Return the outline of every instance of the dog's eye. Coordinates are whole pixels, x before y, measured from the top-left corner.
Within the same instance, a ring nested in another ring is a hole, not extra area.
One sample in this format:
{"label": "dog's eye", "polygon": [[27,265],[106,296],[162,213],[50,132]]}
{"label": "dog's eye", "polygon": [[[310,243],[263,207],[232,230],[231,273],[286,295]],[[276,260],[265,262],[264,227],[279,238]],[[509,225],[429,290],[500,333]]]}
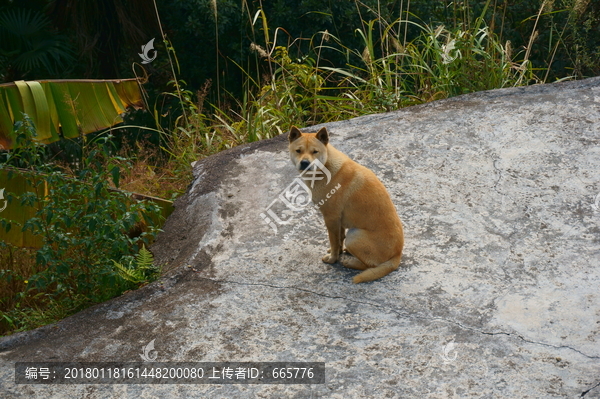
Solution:
{"label": "dog's eye", "polygon": [[301,153],[301,150],[299,149],[296,150],[297,153]]}
{"label": "dog's eye", "polygon": [[314,149],[313,154],[316,154],[320,151],[315,150]]}

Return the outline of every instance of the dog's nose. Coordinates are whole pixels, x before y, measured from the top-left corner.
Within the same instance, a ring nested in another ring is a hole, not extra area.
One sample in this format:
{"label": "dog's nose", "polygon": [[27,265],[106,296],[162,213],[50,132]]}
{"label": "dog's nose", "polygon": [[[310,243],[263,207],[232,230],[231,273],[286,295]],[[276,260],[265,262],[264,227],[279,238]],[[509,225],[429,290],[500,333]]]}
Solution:
{"label": "dog's nose", "polygon": [[300,170],[305,170],[310,166],[310,162],[307,160],[302,160],[300,163]]}

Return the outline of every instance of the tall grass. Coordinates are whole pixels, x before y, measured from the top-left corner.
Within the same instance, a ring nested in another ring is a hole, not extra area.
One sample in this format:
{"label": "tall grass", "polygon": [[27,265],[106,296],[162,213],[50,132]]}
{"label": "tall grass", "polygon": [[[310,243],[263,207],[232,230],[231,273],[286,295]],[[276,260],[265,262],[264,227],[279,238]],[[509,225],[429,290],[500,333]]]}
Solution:
{"label": "tall grass", "polygon": [[[557,48],[565,43],[562,39],[566,28],[550,23],[550,43],[537,43],[543,19],[567,12],[575,17],[583,2],[573,0],[570,6],[556,11],[549,0],[541,1],[538,12],[522,23],[529,23],[532,28],[526,45],[518,48],[502,38],[507,3],[498,8],[498,2],[487,0],[476,14],[468,2],[452,3],[452,26],[427,24],[411,13],[411,0],[399,1],[398,20],[386,22],[381,13],[381,3],[374,9],[368,9],[370,20],[364,12],[362,24],[354,32],[361,40],[361,46],[349,47],[339,38],[327,31],[318,32],[310,38],[292,37],[281,27],[270,27],[268,17],[262,8],[252,14],[246,1],[241,4],[250,30],[252,56],[243,64],[236,64],[244,76],[242,95],[235,97],[227,92],[216,104],[206,104],[208,85],[195,94],[185,90],[174,74],[174,92],[166,94],[181,99],[182,115],[171,129],[165,131],[166,149],[180,164],[180,170],[189,170],[189,164],[199,158],[239,144],[273,137],[289,130],[292,125],[304,126],[346,119],[361,115],[395,110],[403,107],[477,91],[547,82],[549,69],[534,66],[530,58],[534,51],[538,55],[545,52],[546,65],[550,66]],[[345,60],[344,65],[335,65],[327,58],[334,55]],[[218,8],[211,2],[215,25],[218,21]],[[356,0],[358,14],[368,6]]]}
{"label": "tall grass", "polygon": [[[471,21],[471,11],[462,9],[462,17],[469,20],[451,27],[427,25],[409,12],[410,0],[405,3],[406,8],[399,11],[404,18],[389,23],[373,10],[379,18],[366,21],[355,31],[362,41],[362,48],[349,48],[337,37],[326,31],[318,33],[311,38],[290,38],[282,28],[270,29],[266,15],[261,9],[253,16],[248,15],[253,31],[261,31],[263,47],[255,42],[250,45],[256,57],[262,63],[264,76],[253,76],[241,66],[245,77],[243,98],[233,100],[236,106],[231,109],[215,108],[212,116],[205,119],[216,134],[228,133],[238,142],[249,142],[275,136],[288,130],[291,125],[308,125],[344,119],[371,113],[390,111],[406,106],[477,91],[544,82],[534,70],[528,58],[535,41],[535,28],[528,46],[516,51],[487,25],[485,17],[491,4],[488,0],[480,15]],[[322,54],[340,53],[346,61],[344,66],[333,66]],[[420,32],[415,39],[408,41],[407,34],[409,27]],[[304,53],[298,53],[299,42],[309,42],[309,50]]]}

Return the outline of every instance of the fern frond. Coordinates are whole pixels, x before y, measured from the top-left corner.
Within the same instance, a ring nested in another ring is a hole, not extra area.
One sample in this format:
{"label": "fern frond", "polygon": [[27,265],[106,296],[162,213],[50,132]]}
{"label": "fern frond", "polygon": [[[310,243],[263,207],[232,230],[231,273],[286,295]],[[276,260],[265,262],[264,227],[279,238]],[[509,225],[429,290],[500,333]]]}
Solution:
{"label": "fern frond", "polygon": [[144,281],[145,279],[144,273],[143,269],[132,268],[126,267],[119,263],[113,260],[114,265],[117,270],[119,276],[125,280],[133,283],[138,284]]}
{"label": "fern frond", "polygon": [[152,253],[148,250],[146,248],[144,244],[136,256],[136,258],[137,268],[140,269],[144,270],[153,268],[153,264],[154,260]]}

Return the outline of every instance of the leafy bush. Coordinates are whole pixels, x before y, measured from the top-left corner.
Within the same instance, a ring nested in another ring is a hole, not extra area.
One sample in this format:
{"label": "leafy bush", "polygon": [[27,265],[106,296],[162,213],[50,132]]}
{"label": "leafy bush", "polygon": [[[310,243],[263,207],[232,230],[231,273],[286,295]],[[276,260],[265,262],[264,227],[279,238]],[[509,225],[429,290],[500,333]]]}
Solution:
{"label": "leafy bush", "polygon": [[[100,302],[113,297],[132,287],[131,282],[123,277],[114,266],[114,261],[136,267],[135,254],[150,243],[159,230],[155,225],[155,221],[159,220],[160,208],[152,202],[139,202],[133,199],[130,194],[113,189],[110,182],[118,188],[120,173],[119,165],[125,161],[110,155],[110,136],[98,137],[95,142],[87,144],[88,150],[73,178],[47,161],[44,147],[35,141],[35,131],[28,117],[18,125],[16,140],[21,144],[18,149],[4,154],[5,159],[0,168],[8,169],[10,174],[20,174],[35,189],[18,197],[11,195],[8,199],[19,200],[21,205],[37,208],[36,215],[20,227],[5,219],[0,219],[0,225],[8,231],[12,228],[18,228],[43,237],[43,246],[36,252],[37,273],[26,277],[26,289],[20,295],[23,301],[30,301],[34,299],[35,307],[57,306],[74,311],[92,303]],[[147,253],[141,276],[147,280],[156,278],[157,273],[145,273],[149,267]],[[26,170],[16,170],[11,166],[29,166]],[[133,234],[136,229],[142,233]]]}

